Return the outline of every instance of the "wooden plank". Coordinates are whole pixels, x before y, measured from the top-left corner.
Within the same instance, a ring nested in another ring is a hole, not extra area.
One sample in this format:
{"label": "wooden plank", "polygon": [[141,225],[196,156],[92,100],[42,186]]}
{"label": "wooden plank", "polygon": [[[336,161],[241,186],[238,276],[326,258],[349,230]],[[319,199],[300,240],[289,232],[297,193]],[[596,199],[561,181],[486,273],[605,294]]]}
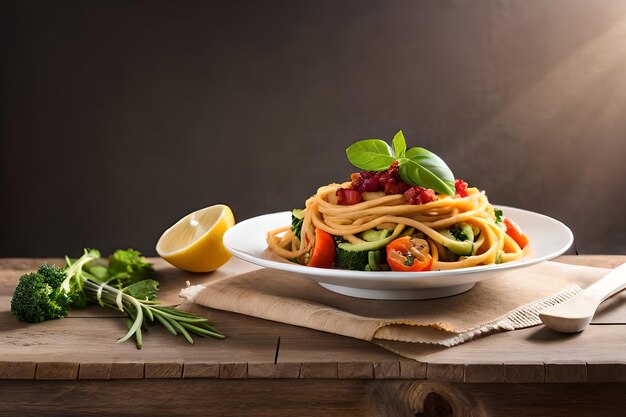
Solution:
{"label": "wooden plank", "polygon": [[374,374],[373,366],[373,362],[338,362],[337,377],[340,379],[372,379]]}
{"label": "wooden plank", "polygon": [[145,364],[142,362],[113,362],[111,368],[110,375],[110,379],[143,379],[145,376]]}
{"label": "wooden plank", "polygon": [[301,363],[300,372],[300,378],[304,378],[307,379],[311,378],[322,379],[337,379],[338,373],[338,364],[335,362],[310,362],[306,363]]}
{"label": "wooden plank", "polygon": [[595,361],[591,362],[587,362],[587,382],[626,382],[626,362],[617,363],[612,361]]}
{"label": "wooden plank", "polygon": [[504,363],[473,363],[471,364],[466,364],[464,371],[464,382],[489,383],[493,383],[504,382]]}
{"label": "wooden plank", "polygon": [[400,361],[387,361],[381,362],[376,360],[373,364],[374,378],[377,379],[393,379],[400,378]]}
{"label": "wooden plank", "polygon": [[546,368],[546,383],[566,383],[587,382],[587,367],[585,361],[570,360],[556,361],[545,364]]}
{"label": "wooden plank", "polygon": [[81,379],[92,379],[105,380],[110,379],[111,373],[112,363],[91,363],[87,362],[80,364],[78,378]]}
{"label": "wooden plank", "polygon": [[300,377],[300,363],[248,363],[248,378],[269,378],[296,379]]}
{"label": "wooden plank", "polygon": [[28,361],[27,362],[21,361],[2,361],[0,364],[0,379],[34,379],[35,377],[36,362]]}
{"label": "wooden plank", "polygon": [[232,362],[234,363],[220,363],[220,379],[239,379],[248,377],[248,363]]}
{"label": "wooden plank", "polygon": [[464,376],[465,366],[460,363],[428,363],[426,376],[428,380],[447,381],[455,382],[460,381],[464,381]]}
{"label": "wooden plank", "polygon": [[76,362],[41,362],[37,364],[35,372],[35,379],[44,380],[73,380],[77,379],[78,375],[79,364]]}
{"label": "wooden plank", "polygon": [[219,363],[212,363],[198,362],[186,361],[183,365],[183,378],[219,378]]}
{"label": "wooden plank", "polygon": [[545,364],[542,362],[529,362],[522,361],[515,363],[511,362],[504,364],[504,382],[511,383],[540,383],[545,382]]}
{"label": "wooden plank", "polygon": [[400,378],[407,379],[427,379],[427,371],[428,363],[416,361],[412,360],[404,359],[399,362],[400,370]]}
{"label": "wooden plank", "polygon": [[182,360],[181,362],[145,362],[145,378],[182,378],[183,366]]}

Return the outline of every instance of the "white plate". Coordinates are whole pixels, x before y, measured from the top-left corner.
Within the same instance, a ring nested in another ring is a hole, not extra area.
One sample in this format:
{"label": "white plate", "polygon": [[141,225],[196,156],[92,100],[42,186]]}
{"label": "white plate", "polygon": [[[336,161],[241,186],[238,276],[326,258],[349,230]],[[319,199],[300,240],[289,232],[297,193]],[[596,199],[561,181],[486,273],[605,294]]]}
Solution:
{"label": "white plate", "polygon": [[280,261],[267,250],[266,235],[267,231],[291,224],[291,213],[287,211],[259,216],[238,223],[226,232],[223,239],[225,247],[235,256],[246,261],[268,268],[299,273],[317,282],[329,290],[353,297],[373,299],[426,299],[442,297],[458,294],[470,289],[478,282],[491,277],[495,271],[524,267],[557,257],[566,251],[573,243],[573,235],[569,228],[562,223],[547,216],[524,210],[496,205],[507,216],[515,220],[528,236],[531,242],[525,256],[518,260],[501,264],[479,266],[443,271],[407,272],[375,271],[357,271],[308,267],[285,261]]}

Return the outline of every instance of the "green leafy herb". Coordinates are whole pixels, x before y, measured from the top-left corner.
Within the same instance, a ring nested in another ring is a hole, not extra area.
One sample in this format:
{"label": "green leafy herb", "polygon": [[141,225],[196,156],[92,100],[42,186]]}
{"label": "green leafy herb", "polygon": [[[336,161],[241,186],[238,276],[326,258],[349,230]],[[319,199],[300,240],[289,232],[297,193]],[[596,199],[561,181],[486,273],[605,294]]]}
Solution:
{"label": "green leafy herb", "polygon": [[152,264],[148,263],[142,255],[138,251],[131,249],[125,250],[117,250],[109,257],[108,270],[109,275],[108,279],[116,280],[119,286],[125,286],[154,276],[154,270]]}
{"label": "green leafy herb", "polygon": [[108,266],[103,265],[99,251],[85,249],[83,256],[75,260],[66,257],[67,266],[63,268],[47,265],[41,266],[37,272],[26,274],[21,277],[11,300],[11,310],[16,319],[33,323],[66,317],[70,306],[80,307],[90,303],[117,309],[127,314],[129,331],[117,343],[124,342],[134,335],[138,350],[143,345],[142,328],[147,328],[145,323],[157,321],[173,334],[181,334],[192,344],[191,333],[204,337],[208,336],[224,338],[205,318],[177,310],[172,307],[159,305],[156,296],[158,289],[158,282],[152,279],[154,272],[152,264],[146,262],[139,252],[133,250],[119,251],[109,258]]}
{"label": "green leafy herb", "polygon": [[346,149],[346,153],[350,162],[357,167],[361,169],[373,171],[382,171],[388,168],[396,159],[395,155],[393,151],[386,142],[378,139],[367,139],[355,143]]}
{"label": "green leafy herb", "polygon": [[158,281],[151,279],[146,279],[141,281],[137,282],[123,288],[122,291],[127,294],[131,296],[140,300],[151,301],[156,300],[156,296],[158,291]]}
{"label": "green leafy herb", "polygon": [[[406,160],[400,160],[400,166],[399,170],[402,171],[402,166],[406,165],[407,178],[421,182],[414,184],[433,189],[442,194],[454,195],[455,191],[455,181],[453,173],[442,159],[435,154],[423,148],[415,147],[410,149],[406,153]],[[401,177],[403,172],[400,172]]]}
{"label": "green leafy herb", "polygon": [[496,224],[500,223],[503,223],[503,213],[501,209],[495,208],[494,209],[495,218],[495,222]]}
{"label": "green leafy herb", "polygon": [[502,210],[497,208],[494,208],[495,222],[496,226],[497,226],[505,232],[507,228],[504,222],[504,218]]}
{"label": "green leafy herb", "polygon": [[460,241],[464,241],[469,240],[469,238],[461,227],[453,227],[449,229],[451,234],[456,240]]}
{"label": "green leafy herb", "polygon": [[406,183],[432,189],[439,193],[454,195],[455,191],[454,176],[452,172],[442,159],[435,154],[423,148],[417,147],[406,149],[406,142],[403,134],[401,130],[393,137],[393,149],[384,141],[377,139],[370,139],[359,141],[347,148],[346,153],[350,162],[358,168],[371,171],[384,171],[393,163],[397,161],[400,176]]}
{"label": "green leafy herb", "polygon": [[413,254],[409,252],[405,256],[405,261],[402,263],[406,266],[413,266],[414,262],[415,262],[415,258]]}
{"label": "green leafy herb", "polygon": [[406,143],[402,130],[400,130],[394,137],[392,142],[394,151],[397,158],[403,158],[405,157],[406,147]]}

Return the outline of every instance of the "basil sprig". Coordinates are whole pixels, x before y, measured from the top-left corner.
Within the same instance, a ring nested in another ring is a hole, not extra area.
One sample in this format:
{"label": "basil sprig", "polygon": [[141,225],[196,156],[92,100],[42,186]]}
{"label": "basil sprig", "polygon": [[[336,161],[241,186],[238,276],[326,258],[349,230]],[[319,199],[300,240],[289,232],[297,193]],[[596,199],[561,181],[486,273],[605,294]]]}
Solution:
{"label": "basil sprig", "polygon": [[346,153],[349,160],[353,165],[361,169],[371,171],[384,171],[393,163],[398,161],[398,168],[400,176],[406,183],[432,189],[439,193],[454,195],[455,191],[455,182],[453,173],[441,158],[426,149],[418,147],[407,149],[405,139],[401,130],[394,137],[392,142],[393,148],[384,141],[379,139],[369,139],[358,141],[346,149]]}

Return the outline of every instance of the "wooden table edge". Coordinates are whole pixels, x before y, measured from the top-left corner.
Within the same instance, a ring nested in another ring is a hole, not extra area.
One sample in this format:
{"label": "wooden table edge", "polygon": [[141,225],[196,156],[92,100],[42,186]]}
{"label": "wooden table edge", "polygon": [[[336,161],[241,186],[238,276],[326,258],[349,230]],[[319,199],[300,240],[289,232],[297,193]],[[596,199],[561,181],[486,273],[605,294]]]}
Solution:
{"label": "wooden table edge", "polygon": [[[106,361],[81,363],[74,361],[24,361],[0,360],[0,380],[79,380],[140,379],[328,379],[347,380],[352,379],[375,380],[424,380],[469,383],[573,383],[626,382],[626,363],[619,363],[595,361],[586,362],[574,359],[570,361],[525,363],[516,362],[490,363],[438,363],[420,362],[398,357],[398,361],[288,362],[268,363],[222,362],[208,362],[176,360],[157,362],[130,362]],[[590,260],[584,264],[614,266],[626,260],[626,256],[616,255],[566,255],[556,259],[564,262],[573,263],[584,258]],[[42,259],[12,258],[0,258],[0,269],[29,269],[34,264],[41,263]]]}

